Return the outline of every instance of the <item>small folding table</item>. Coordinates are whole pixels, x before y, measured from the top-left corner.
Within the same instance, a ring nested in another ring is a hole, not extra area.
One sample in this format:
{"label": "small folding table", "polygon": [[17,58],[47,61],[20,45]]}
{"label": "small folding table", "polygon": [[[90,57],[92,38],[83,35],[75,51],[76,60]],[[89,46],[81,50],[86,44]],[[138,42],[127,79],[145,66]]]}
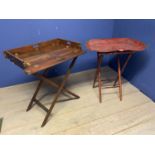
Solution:
{"label": "small folding table", "polygon": [[[145,45],[144,43],[134,39],[128,38],[113,38],[109,39],[93,39],[88,41],[86,46],[90,51],[94,51],[97,52],[97,59],[98,63],[97,64],[97,68],[93,84],[93,89],[95,86],[95,84],[98,78],[99,97],[99,101],[102,102],[102,94],[101,90],[102,86],[101,71],[101,66],[103,55],[116,54],[117,56],[117,67],[118,73],[117,77],[114,82],[114,85],[107,88],[113,88],[118,86],[119,88],[119,97],[121,101],[122,99],[122,85],[121,76],[125,69],[130,59],[135,52],[139,52],[144,50],[145,49]],[[122,55],[123,54],[128,54],[127,58],[125,62],[122,66],[122,68],[121,69],[120,59],[120,55]],[[116,85],[117,83],[118,81],[118,85]]]}
{"label": "small folding table", "polygon": [[[61,93],[67,93],[75,97],[74,98],[74,99],[78,99],[80,97],[66,88],[65,89],[65,85],[67,81],[71,71],[76,61],[77,57],[84,53],[83,52],[80,43],[78,43],[61,39],[55,39],[43,42],[42,42],[31,45],[5,51],[4,53],[6,57],[7,58],[18,66],[22,68],[27,74],[36,76],[36,77],[40,79],[35,92],[28,106],[27,111],[31,109],[34,104],[38,105],[41,108],[47,112],[47,113],[41,126],[43,127],[47,122],[50,115],[54,106],[58,99]],[[48,72],[51,68],[52,67],[68,60],[72,60],[61,84],[58,84],[51,80],[46,77],[48,76],[46,76]],[[49,84],[51,86],[57,88],[57,92],[51,104],[49,109],[46,107],[36,98],[39,91],[41,87],[44,82]],[[43,70],[43,74],[39,73]]]}

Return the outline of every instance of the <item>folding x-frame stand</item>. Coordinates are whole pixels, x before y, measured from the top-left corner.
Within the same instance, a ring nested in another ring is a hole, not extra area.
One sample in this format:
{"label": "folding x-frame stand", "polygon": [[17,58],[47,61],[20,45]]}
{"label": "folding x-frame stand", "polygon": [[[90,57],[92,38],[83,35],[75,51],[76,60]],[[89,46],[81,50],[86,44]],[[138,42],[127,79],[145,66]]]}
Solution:
{"label": "folding x-frame stand", "polygon": [[[114,88],[118,86],[116,85],[118,81],[119,92],[119,96],[121,102],[122,100],[122,83],[121,76],[123,73],[129,61],[132,56],[133,53],[129,53],[125,62],[122,67],[121,69],[120,58],[120,54],[125,54],[123,53],[117,54],[116,52],[117,56],[117,75],[118,73],[117,77],[114,82],[113,86],[109,87],[106,88]],[[101,65],[103,57],[104,54],[100,52],[97,52],[97,67],[94,80],[93,84],[93,88],[95,88],[96,81],[98,81],[99,98],[100,104],[102,101],[102,82],[103,80],[101,78]]]}
{"label": "folding x-frame stand", "polygon": [[[72,61],[61,84],[60,85],[52,81],[45,77],[45,76],[48,71],[49,70],[45,70],[44,74],[42,75],[38,74],[34,74],[34,76],[38,77],[40,80],[37,87],[35,92],[27,108],[27,112],[28,111],[32,108],[33,104],[36,104],[48,113],[46,115],[43,122],[42,123],[41,127],[45,126],[52,111],[52,110],[54,107],[59,97],[62,92],[65,92],[75,97],[74,99],[76,99],[80,98],[79,96],[70,91],[66,88],[65,89],[65,85],[71,72],[71,70],[73,67],[77,58],[76,56]],[[36,99],[38,93],[41,87],[44,82],[49,84],[49,85],[54,87],[58,89],[58,90],[52,102],[51,101],[51,105],[49,109],[47,109],[44,105],[40,103],[40,101]]]}

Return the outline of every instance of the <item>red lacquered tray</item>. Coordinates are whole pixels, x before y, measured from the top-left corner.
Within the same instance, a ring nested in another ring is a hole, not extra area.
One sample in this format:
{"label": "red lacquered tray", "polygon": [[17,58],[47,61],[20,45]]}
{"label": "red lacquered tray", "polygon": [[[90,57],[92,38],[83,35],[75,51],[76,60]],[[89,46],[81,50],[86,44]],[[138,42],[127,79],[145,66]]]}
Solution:
{"label": "red lacquered tray", "polygon": [[106,53],[108,54],[109,53],[118,52],[139,51],[143,51],[146,47],[146,45],[142,42],[134,39],[128,38],[112,38],[110,39],[93,39],[88,41],[86,45],[89,50],[94,51]]}

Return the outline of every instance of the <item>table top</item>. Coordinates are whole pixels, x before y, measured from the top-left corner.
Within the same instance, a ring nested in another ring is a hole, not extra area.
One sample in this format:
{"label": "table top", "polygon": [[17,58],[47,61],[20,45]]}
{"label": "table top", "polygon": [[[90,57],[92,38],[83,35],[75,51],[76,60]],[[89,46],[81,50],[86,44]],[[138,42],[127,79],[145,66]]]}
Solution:
{"label": "table top", "polygon": [[121,53],[128,52],[143,51],[146,47],[146,45],[142,42],[134,39],[128,38],[109,38],[107,39],[93,39],[88,41],[86,45],[89,50],[92,51],[102,52],[107,54],[110,53]]}
{"label": "table top", "polygon": [[4,52],[5,56],[11,61],[20,67],[28,74],[33,74],[39,71],[44,70],[51,67],[56,65],[83,54],[83,52],[80,43],[69,41],[61,39],[56,39],[47,41],[43,42],[40,42],[35,44],[22,47],[5,51]]}

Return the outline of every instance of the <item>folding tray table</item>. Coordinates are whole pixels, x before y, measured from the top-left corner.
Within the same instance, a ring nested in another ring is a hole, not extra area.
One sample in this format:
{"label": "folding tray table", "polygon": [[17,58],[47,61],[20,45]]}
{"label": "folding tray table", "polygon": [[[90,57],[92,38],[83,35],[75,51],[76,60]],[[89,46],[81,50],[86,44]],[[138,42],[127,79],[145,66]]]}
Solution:
{"label": "folding tray table", "polygon": [[[65,40],[61,39],[53,39],[55,40],[51,40],[30,45],[19,48],[9,50],[5,51],[4,52],[5,57],[7,58],[18,66],[22,68],[25,72],[26,73],[30,75],[33,75],[40,79],[35,92],[27,108],[27,111],[31,109],[34,104],[38,105],[40,107],[47,112],[47,113],[41,126],[43,127],[47,122],[50,115],[54,106],[58,99],[58,98],[62,92],[64,92],[74,96],[74,99],[78,99],[80,97],[66,88],[65,87],[66,82],[78,56],[79,56],[84,53],[83,52],[80,43]],[[53,81],[49,80],[46,76],[46,75],[51,68],[52,67],[63,62],[64,62],[68,60],[72,60],[61,84],[58,84]],[[40,101],[36,99],[38,93],[41,87],[44,82],[49,84],[49,85],[58,89],[56,95],[53,100],[49,109],[43,105]],[[40,71],[43,71],[43,74],[40,73]]]}
{"label": "folding tray table", "polygon": [[[134,53],[137,52],[143,51],[146,47],[144,43],[140,41],[134,39],[128,38],[109,38],[105,39],[92,39],[88,41],[86,45],[89,50],[92,51],[96,51],[97,53],[97,62],[98,60],[97,68],[93,84],[93,89],[95,86],[95,84],[98,78],[99,97],[99,101],[102,102],[101,88],[102,86],[101,73],[101,66],[103,55],[113,54],[117,54],[117,67],[118,73],[117,77],[114,82],[113,86],[109,86],[108,88],[113,88],[118,86],[119,88],[119,97],[121,101],[122,99],[122,86],[121,75],[124,71],[129,61]],[[123,54],[128,54],[127,58],[125,62],[121,68],[120,59],[120,55],[122,55]],[[116,85],[117,83],[118,81],[118,85]]]}

